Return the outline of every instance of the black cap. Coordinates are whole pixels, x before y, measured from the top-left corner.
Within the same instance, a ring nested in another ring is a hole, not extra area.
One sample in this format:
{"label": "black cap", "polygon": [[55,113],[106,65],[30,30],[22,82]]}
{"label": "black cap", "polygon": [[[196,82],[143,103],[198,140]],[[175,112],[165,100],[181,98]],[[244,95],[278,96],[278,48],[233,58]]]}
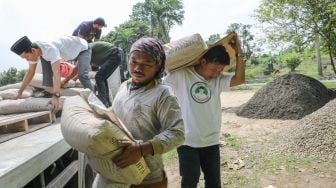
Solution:
{"label": "black cap", "polygon": [[99,17],[95,19],[94,22],[95,23],[104,27],[108,27],[107,26],[104,19],[100,17]]}
{"label": "black cap", "polygon": [[11,48],[10,47],[11,51],[12,51],[18,55],[20,55],[24,52],[30,49],[32,45],[32,43],[27,36],[25,36],[21,38],[13,44]]}

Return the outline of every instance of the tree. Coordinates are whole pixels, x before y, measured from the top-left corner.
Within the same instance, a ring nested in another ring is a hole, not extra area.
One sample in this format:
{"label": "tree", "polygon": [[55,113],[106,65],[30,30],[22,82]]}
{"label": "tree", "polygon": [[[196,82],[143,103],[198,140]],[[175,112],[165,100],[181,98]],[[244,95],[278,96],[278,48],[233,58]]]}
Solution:
{"label": "tree", "polygon": [[7,71],[4,71],[0,73],[0,86],[4,86],[4,85],[16,83],[22,81],[23,78],[25,74],[26,70],[19,70],[19,71],[15,68],[14,67],[10,67]]}
{"label": "tree", "polygon": [[304,48],[312,43],[316,40],[316,34],[320,35],[324,43],[324,45],[329,54],[331,63],[336,74],[336,70],[334,65],[332,56],[336,54],[336,43],[335,45],[336,34],[335,30],[336,24],[336,4],[334,0],[263,0],[256,12],[256,18],[262,23],[266,24],[265,32],[270,40],[276,42],[282,42],[292,44],[296,47],[296,52],[302,52]]}
{"label": "tree", "polygon": [[254,37],[249,30],[253,26],[249,25],[245,25],[240,23],[234,23],[230,25],[229,26],[226,32],[228,34],[232,32],[236,32],[239,37],[241,41],[241,43],[242,49],[246,56],[246,58],[250,58],[253,52],[254,45],[252,43]]}
{"label": "tree", "polygon": [[130,19],[141,20],[147,23],[150,27],[150,36],[157,38],[164,43],[169,43],[170,39],[169,33],[173,25],[177,24],[181,25],[184,15],[183,5],[181,0],[145,0],[145,2],[134,5],[131,17]]}
{"label": "tree", "polygon": [[17,81],[20,82],[22,81],[26,73],[26,70],[19,70],[17,73]]}
{"label": "tree", "polygon": [[150,35],[149,30],[150,30],[148,25],[143,21],[139,20],[130,20],[121,24],[117,27],[115,27],[115,31],[110,31],[107,35],[102,37],[102,40],[105,41],[112,43],[117,46],[121,48],[127,53],[129,52],[132,44],[138,39],[144,36],[148,36]]}
{"label": "tree", "polygon": [[212,34],[211,36],[210,34],[208,41],[206,41],[207,46],[208,45],[211,45],[215,43],[216,42],[221,39],[220,34]]}
{"label": "tree", "polygon": [[124,62],[121,62],[120,68],[121,76],[121,80],[123,81],[127,79],[124,75],[127,71],[127,58],[132,44],[138,39],[145,36],[149,36],[149,27],[144,21],[138,20],[129,20],[121,24],[117,27],[115,27],[115,31],[110,31],[107,35],[102,37],[102,40],[108,42],[112,43],[117,46],[123,49],[124,53],[125,58],[126,57]]}
{"label": "tree", "polygon": [[295,54],[293,54],[288,58],[285,60],[287,65],[287,67],[291,68],[290,69],[290,72],[294,72],[296,68],[300,65],[302,61],[298,55],[294,53]]}

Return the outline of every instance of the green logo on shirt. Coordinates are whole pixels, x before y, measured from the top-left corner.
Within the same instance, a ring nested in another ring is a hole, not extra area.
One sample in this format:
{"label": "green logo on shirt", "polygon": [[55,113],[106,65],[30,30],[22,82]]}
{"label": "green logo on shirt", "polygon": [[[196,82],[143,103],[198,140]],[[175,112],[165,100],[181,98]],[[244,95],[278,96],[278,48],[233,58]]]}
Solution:
{"label": "green logo on shirt", "polygon": [[211,92],[210,90],[204,82],[197,82],[193,84],[190,91],[191,93],[192,98],[198,103],[204,103],[210,100],[211,96]]}

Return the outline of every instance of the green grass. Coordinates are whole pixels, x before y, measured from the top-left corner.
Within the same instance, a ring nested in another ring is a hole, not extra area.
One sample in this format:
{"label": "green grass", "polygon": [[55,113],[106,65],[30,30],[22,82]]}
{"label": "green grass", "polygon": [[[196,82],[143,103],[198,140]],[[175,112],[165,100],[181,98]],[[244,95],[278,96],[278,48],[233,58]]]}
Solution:
{"label": "green grass", "polygon": [[222,172],[223,177],[222,180],[225,184],[224,187],[233,188],[247,187],[250,188],[258,188],[261,186],[259,181],[262,177],[271,175],[275,175],[287,172],[293,177],[297,176],[299,168],[305,168],[309,167],[310,168],[317,159],[310,157],[300,158],[293,156],[283,156],[277,155],[273,156],[267,155],[259,156],[261,155],[249,155],[243,159],[247,166],[253,166],[247,170],[244,168],[240,170],[236,171],[225,167]]}
{"label": "green grass", "polygon": [[[278,63],[274,63],[274,69],[279,71],[279,73],[275,74],[268,75],[264,75],[264,72],[266,69],[267,62],[263,62],[257,65],[253,65],[248,62],[247,65],[245,73],[246,75],[246,83],[267,83],[271,81],[278,76],[280,76],[291,72],[284,62],[280,61],[276,62]],[[322,77],[318,75],[317,66],[316,60],[312,60],[312,58],[308,56],[302,55],[302,59],[303,59],[302,63],[295,69],[295,73],[298,73],[303,74],[309,76],[318,80]],[[333,75],[335,75],[329,62],[329,61],[328,57],[322,57],[323,73],[324,76]],[[332,84],[332,88],[336,88],[333,86]],[[284,57],[281,59],[285,59]]]}
{"label": "green grass", "polygon": [[256,176],[253,175],[247,176],[243,173],[240,171],[232,171],[224,174],[224,180],[222,183],[224,184],[223,187],[230,188],[236,188],[247,187],[251,188],[256,187],[261,187],[258,185],[259,183]]}
{"label": "green grass", "polygon": [[170,165],[178,160],[177,153],[176,149],[172,150],[164,154],[163,155],[163,160],[166,165]]}
{"label": "green grass", "polygon": [[248,90],[252,91],[260,89],[260,87],[257,88],[257,87],[245,85],[246,84],[242,84],[242,85],[235,86],[230,88],[231,91],[244,91]]}
{"label": "green grass", "polygon": [[322,84],[324,84],[327,88],[332,89],[336,89],[336,82],[322,82]]}
{"label": "green grass", "polygon": [[237,147],[241,145],[241,141],[238,137],[230,135],[231,134],[225,135],[223,135],[225,136],[221,139],[224,140],[227,146],[233,147]]}
{"label": "green grass", "polygon": [[266,155],[262,156],[252,156],[247,159],[250,162],[254,164],[257,172],[263,174],[275,174],[280,170],[285,170],[289,172],[296,172],[297,168],[301,166],[305,166],[310,164],[317,160],[317,158],[309,157],[303,157],[301,158],[293,156],[277,155],[272,156]]}

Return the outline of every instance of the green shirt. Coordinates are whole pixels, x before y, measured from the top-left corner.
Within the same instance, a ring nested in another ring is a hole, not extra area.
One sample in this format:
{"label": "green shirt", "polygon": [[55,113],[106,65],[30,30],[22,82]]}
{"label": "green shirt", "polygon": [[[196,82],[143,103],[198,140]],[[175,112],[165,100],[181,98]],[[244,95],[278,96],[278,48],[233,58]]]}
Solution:
{"label": "green shirt", "polygon": [[91,64],[92,65],[99,66],[103,64],[110,56],[111,55],[116,54],[114,55],[118,55],[118,48],[116,47],[112,44],[108,42],[100,41],[96,41],[98,42],[91,43],[89,44],[92,49]]}

